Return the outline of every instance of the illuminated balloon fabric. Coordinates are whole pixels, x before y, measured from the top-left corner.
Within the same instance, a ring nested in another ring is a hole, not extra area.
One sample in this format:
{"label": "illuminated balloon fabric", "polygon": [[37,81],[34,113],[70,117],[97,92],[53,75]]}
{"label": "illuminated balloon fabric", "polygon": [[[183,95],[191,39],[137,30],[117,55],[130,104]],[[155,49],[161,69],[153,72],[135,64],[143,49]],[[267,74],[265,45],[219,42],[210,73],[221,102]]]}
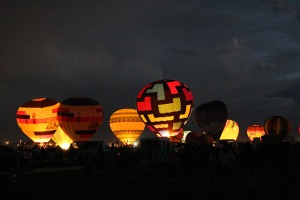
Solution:
{"label": "illuminated balloon fabric", "polygon": [[212,136],[208,134],[198,133],[194,131],[189,132],[186,136],[185,143],[192,143],[200,145],[213,144],[213,140]]}
{"label": "illuminated balloon fabric", "polygon": [[20,128],[32,141],[37,142],[48,142],[54,134],[58,127],[57,115],[57,111],[60,104],[59,102],[53,99],[49,98],[36,98],[23,104],[18,108],[16,118],[17,123]]}
{"label": "illuminated balloon fabric", "polygon": [[145,127],[145,123],[141,120],[138,114],[136,109],[126,108],[115,111],[111,116],[109,122],[110,127],[112,131],[119,140],[124,144],[131,144],[140,136],[143,131]]}
{"label": "illuminated balloon fabric", "polygon": [[285,118],[281,116],[272,116],[268,118],[267,118],[264,123],[264,128],[266,135],[276,135],[280,136],[285,137],[289,135],[291,131],[291,125],[289,121]]}
{"label": "illuminated balloon fabric", "polygon": [[138,113],[141,118],[150,130],[155,133],[159,137],[165,137],[176,136],[180,131],[186,123],[190,116],[192,111],[193,105],[193,97],[192,93],[188,87],[184,84],[176,80],[160,80],[151,83],[142,88],[137,97],[136,101],[136,105]]}
{"label": "illuminated balloon fabric", "polygon": [[220,137],[220,140],[236,140],[238,136],[239,132],[239,127],[237,123],[233,120],[228,119],[226,122],[225,126],[222,133]]}
{"label": "illuminated balloon fabric", "polygon": [[96,101],[92,99],[84,97],[72,97],[63,101],[59,107],[57,115],[58,115],[58,120],[59,124],[62,129],[74,142],[79,141],[86,141],[90,139],[99,128],[103,121],[103,110],[101,105]]}
{"label": "illuminated balloon fabric", "polygon": [[254,138],[260,138],[265,135],[265,131],[263,126],[258,124],[254,124],[250,126],[247,129],[247,136],[249,137],[250,141],[253,141]]}
{"label": "illuminated balloon fabric", "polygon": [[214,140],[219,140],[220,137],[226,123],[228,116],[227,108],[226,104],[221,101],[217,100],[215,100],[200,105],[196,108],[194,116],[195,116],[195,120],[198,126],[204,133],[212,135]]}
{"label": "illuminated balloon fabric", "polygon": [[55,145],[59,145],[62,149],[68,149],[71,143],[73,142],[71,138],[66,134],[65,133],[59,126],[58,128],[54,134],[51,139],[57,144]]}

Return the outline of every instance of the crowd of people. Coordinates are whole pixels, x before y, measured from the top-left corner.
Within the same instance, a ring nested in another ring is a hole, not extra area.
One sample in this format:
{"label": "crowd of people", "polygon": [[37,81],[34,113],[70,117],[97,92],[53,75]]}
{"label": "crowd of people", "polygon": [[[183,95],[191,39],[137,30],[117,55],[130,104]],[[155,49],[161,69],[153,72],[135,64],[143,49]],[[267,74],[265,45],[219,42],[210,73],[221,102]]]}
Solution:
{"label": "crowd of people", "polygon": [[59,166],[63,164],[82,166],[85,172],[87,177],[105,178],[110,181],[130,181],[137,180],[142,183],[149,184],[153,183],[158,184],[165,182],[176,183],[195,184],[200,185],[210,191],[221,188],[230,190],[235,187],[242,186],[248,191],[253,191],[259,184],[259,176],[263,175],[278,183],[278,187],[284,190],[289,190],[297,185],[298,176],[300,167],[300,142],[263,143],[261,142],[256,143],[246,142],[227,142],[201,145],[193,143],[179,143],[163,142],[159,141],[151,143],[144,142],[135,147],[128,145],[118,146],[114,144],[108,146],[102,142],[97,142],[97,145],[92,148],[76,148],[71,144],[69,150],[64,150],[58,146],[51,146],[41,147],[37,145],[29,149],[20,147],[19,150],[23,155],[31,154],[30,159],[25,160],[22,156],[22,167],[30,164],[34,166]]}

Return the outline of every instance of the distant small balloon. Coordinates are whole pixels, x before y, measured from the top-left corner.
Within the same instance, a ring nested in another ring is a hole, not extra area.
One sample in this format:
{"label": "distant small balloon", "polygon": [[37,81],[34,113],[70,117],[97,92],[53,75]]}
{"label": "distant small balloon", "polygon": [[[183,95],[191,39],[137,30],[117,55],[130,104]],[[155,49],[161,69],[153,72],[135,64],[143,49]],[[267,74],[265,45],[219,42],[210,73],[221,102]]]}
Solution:
{"label": "distant small balloon", "polygon": [[258,124],[254,124],[250,126],[247,129],[247,135],[252,143],[253,139],[254,141],[254,138],[259,138],[261,141],[261,137],[265,135],[265,131],[263,126]]}
{"label": "distant small balloon", "polygon": [[285,137],[289,135],[291,131],[291,124],[285,117],[281,116],[272,116],[268,118],[267,118],[264,123],[264,128],[266,135],[275,135]]}

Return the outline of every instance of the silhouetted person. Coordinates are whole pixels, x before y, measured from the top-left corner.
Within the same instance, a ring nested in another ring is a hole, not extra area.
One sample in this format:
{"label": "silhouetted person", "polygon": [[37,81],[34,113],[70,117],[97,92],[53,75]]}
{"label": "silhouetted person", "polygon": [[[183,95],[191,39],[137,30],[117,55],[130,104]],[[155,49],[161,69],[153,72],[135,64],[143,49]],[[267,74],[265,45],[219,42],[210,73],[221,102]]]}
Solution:
{"label": "silhouetted person", "polygon": [[169,161],[169,159],[166,151],[160,143],[159,142],[154,150],[152,157],[152,164],[154,165],[156,172],[156,176],[158,181],[162,180],[163,176],[163,174],[165,171],[166,166]]}

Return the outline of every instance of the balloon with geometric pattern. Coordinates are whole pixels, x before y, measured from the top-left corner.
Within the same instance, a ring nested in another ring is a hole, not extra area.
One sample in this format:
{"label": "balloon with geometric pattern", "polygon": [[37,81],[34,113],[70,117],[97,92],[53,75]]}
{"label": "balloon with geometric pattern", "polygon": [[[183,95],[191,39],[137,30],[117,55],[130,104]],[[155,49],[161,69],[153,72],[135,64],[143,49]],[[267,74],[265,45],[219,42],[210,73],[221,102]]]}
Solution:
{"label": "balloon with geometric pattern", "polygon": [[103,120],[103,110],[101,105],[96,101],[90,98],[82,97],[72,97],[62,101],[58,109],[57,116],[59,124],[64,133],[68,135],[75,143],[78,142],[88,141],[92,137],[102,124]]}
{"label": "balloon with geometric pattern", "polygon": [[187,122],[192,112],[193,106],[193,96],[191,91],[186,84],[182,83],[177,80],[165,80],[161,80],[155,81],[143,87],[138,94],[136,100],[136,106],[139,116],[149,129],[157,135],[157,137],[167,137],[169,138],[177,135],[181,132],[183,127]]}
{"label": "balloon with geometric pattern", "polygon": [[39,143],[44,143],[49,141],[56,131],[58,127],[57,115],[57,111],[60,104],[57,100],[49,98],[36,98],[23,104],[18,108],[16,118],[17,123],[19,127],[23,132],[25,134],[33,141]]}

